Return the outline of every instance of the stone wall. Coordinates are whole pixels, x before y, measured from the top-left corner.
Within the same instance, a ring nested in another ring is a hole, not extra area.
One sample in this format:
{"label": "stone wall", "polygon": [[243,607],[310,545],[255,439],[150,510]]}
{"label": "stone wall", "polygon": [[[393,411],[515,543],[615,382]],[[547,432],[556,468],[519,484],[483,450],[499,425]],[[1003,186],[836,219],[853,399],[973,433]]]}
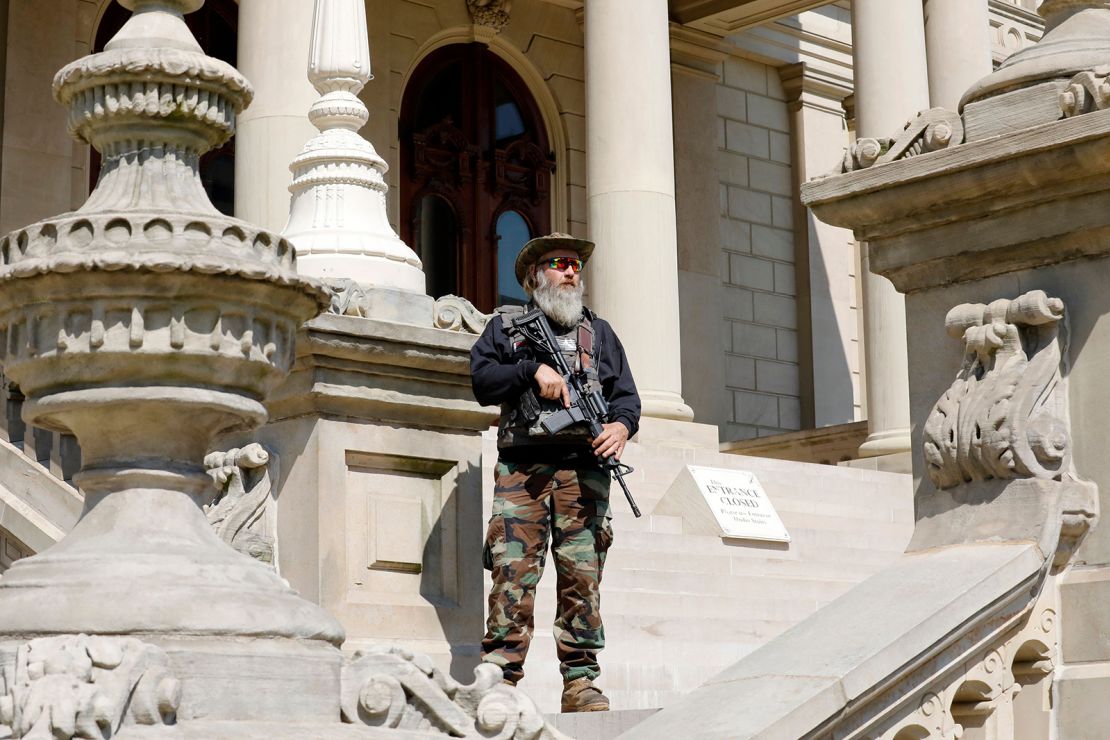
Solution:
{"label": "stone wall", "polygon": [[733,411],[721,431],[723,440],[742,439],[800,429],[796,290],[794,276],[793,191],[790,168],[789,117],[779,76],[773,67],[734,57],[725,61],[722,81],[717,87],[718,147],[717,167],[720,184],[720,230],[722,254],[722,278],[725,284],[723,341],[727,384]]}

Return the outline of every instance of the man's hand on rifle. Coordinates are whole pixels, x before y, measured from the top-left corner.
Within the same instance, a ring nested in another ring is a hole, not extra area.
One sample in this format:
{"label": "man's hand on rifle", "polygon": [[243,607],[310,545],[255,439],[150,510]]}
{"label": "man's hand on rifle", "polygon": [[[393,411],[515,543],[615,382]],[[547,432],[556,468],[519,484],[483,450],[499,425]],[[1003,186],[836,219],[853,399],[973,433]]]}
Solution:
{"label": "man's hand on rifle", "polygon": [[541,364],[534,375],[541,397],[550,400],[562,400],[564,407],[570,408],[570,398],[566,382],[562,376],[550,366]]}
{"label": "man's hand on rifle", "polygon": [[629,435],[628,428],[620,421],[602,424],[602,433],[592,440],[592,444],[595,454],[603,458],[612,457],[619,462]]}

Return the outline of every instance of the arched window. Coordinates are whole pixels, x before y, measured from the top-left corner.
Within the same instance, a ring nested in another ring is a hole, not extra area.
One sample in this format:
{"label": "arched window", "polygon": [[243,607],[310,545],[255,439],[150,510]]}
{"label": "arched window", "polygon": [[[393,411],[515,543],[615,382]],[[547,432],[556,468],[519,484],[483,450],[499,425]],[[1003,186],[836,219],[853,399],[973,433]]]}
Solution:
{"label": "arched window", "polygon": [[522,80],[507,63],[480,43],[447,46],[429,55],[414,72],[403,96],[400,120],[402,237],[419,252],[427,277],[429,293],[436,297],[453,292],[469,299],[485,312],[504,302],[523,302],[525,296],[514,279],[513,264],[517,252],[530,237],[550,232],[551,177],[555,164],[538,106]]}
{"label": "arched window", "polygon": [[[205,53],[235,66],[237,62],[237,39],[238,5],[235,0],[208,0],[200,10],[185,16],[186,23]],[[220,147],[205,154],[200,160],[200,174],[202,182],[214,206],[226,215],[232,215],[234,204],[234,138]],[[100,52],[131,16],[131,12],[114,1],[106,9],[97,30],[94,52]],[[92,149],[90,164],[90,189],[95,186],[100,170],[100,155]]]}

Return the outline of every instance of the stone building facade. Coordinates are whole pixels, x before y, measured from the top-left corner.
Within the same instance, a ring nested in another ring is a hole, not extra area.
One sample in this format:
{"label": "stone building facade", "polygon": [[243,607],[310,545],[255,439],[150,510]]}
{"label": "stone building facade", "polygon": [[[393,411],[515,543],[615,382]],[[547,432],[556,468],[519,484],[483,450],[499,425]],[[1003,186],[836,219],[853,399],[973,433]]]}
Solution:
{"label": "stone building facade", "polygon": [[[858,258],[847,232],[816,233],[807,248],[817,259],[797,260],[806,239],[798,234],[797,182],[832,167],[854,121],[852,77],[852,11],[848,3],[737,4],[724,10],[711,3],[671,3],[668,27],[678,203],[678,304],[666,310],[681,317],[680,334],[685,381],[669,391],[682,397],[698,420],[718,426],[722,443],[867,419]],[[444,47],[478,42],[511,68],[535,103],[554,164],[544,208],[550,228],[588,234],[586,36],[581,2],[514,2],[503,28],[480,25],[463,1],[453,3],[367,2],[372,65],[377,78],[360,93],[372,115],[363,132],[389,163],[389,220],[401,232],[403,180],[412,176],[399,139],[402,99],[422,61]],[[106,23],[122,22],[107,1],[78,0],[53,6],[9,0],[5,12],[3,182],[0,231],[79,205],[93,181],[89,148],[68,138],[62,113],[50,102],[49,81],[59,64],[94,49]],[[311,2],[265,3],[212,3],[203,12],[215,16],[213,36],[233,34],[234,45],[218,40],[258,88],[258,101],[242,115],[235,145],[233,177],[235,212],[277,230],[288,220],[288,164],[314,132],[304,113],[316,97],[304,74]],[[948,46],[975,43],[996,61],[1038,38],[1039,21],[1027,2],[991,1],[986,31],[956,41],[940,39],[932,55],[948,55]],[[707,202],[711,172],[719,190],[718,228],[710,233]],[[934,13],[964,12],[934,2]],[[898,121],[916,111],[891,110]],[[800,106],[811,112],[799,119],[792,109]],[[812,276],[798,279],[799,268],[807,267]]]}
{"label": "stone building facade", "polygon": [[[715,674],[817,614],[861,582],[898,573],[904,548],[930,549],[925,534],[914,540],[913,487],[925,486],[919,420],[950,380],[935,361],[911,402],[911,364],[934,362],[921,345],[908,347],[904,301],[852,233],[870,214],[820,218],[802,200],[802,185],[829,172],[867,168],[852,141],[913,135],[919,111],[959,108],[964,91],[1042,36],[1044,23],[1031,0],[855,0],[848,2],[733,0],[366,0],[359,15],[316,16],[327,3],[304,0],[210,0],[187,20],[205,52],[234,64],[254,86],[254,102],[238,116],[236,137],[200,162],[200,175],[215,206],[291,240],[303,274],[329,282],[332,309],[302,326],[289,376],[267,399],[268,423],[255,431],[223,432],[205,464],[218,483],[204,509],[224,542],[270,564],[306,599],[332,612],[345,631],[347,651],[387,644],[413,647],[458,678],[474,668],[484,615],[478,549],[490,501],[494,410],[477,406],[468,390],[466,353],[487,312],[516,291],[502,266],[528,236],[559,229],[600,242],[587,274],[589,300],[623,337],[645,399],[645,423],[628,454],[644,519],[617,512],[618,538],[607,577],[608,687],[618,709],[665,708]],[[0,234],[79,208],[96,184],[100,155],[70,136],[66,112],[51,99],[55,71],[77,58],[103,49],[129,15],[109,0],[0,0]],[[20,387],[5,380],[7,411],[0,457],[0,569],[59,540],[81,515],[82,495],[71,485],[83,455],[69,429],[28,426]],[[759,475],[793,537],[785,547],[730,540],[683,512],[691,497],[687,465],[748,470]],[[540,634],[524,687],[547,710],[557,692],[551,642]],[[998,571],[1025,579],[1045,562],[1017,546]],[[1029,665],[1026,628],[1012,615],[1004,639]],[[240,498],[247,528],[228,528],[224,514]],[[657,722],[659,737],[687,720],[679,709]],[[941,306],[917,297],[930,319],[943,324]],[[974,696],[943,694],[968,714]],[[538,604],[550,611],[553,594],[548,582]]]}

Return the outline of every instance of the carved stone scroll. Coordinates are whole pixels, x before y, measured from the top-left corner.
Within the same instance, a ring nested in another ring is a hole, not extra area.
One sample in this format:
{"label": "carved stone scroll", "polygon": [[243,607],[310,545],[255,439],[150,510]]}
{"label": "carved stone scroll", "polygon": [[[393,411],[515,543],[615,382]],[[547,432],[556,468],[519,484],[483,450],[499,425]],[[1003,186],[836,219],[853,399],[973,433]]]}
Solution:
{"label": "carved stone scroll", "polygon": [[269,511],[273,486],[279,475],[279,463],[276,455],[272,455],[256,442],[245,447],[207,454],[204,461],[207,472],[217,486],[218,494],[213,503],[206,508],[207,519],[222,539],[238,551],[276,568],[275,539],[268,531],[267,515]]}
{"label": "carved stone scroll", "polygon": [[964,139],[964,128],[961,116],[955,112],[940,108],[933,108],[919,113],[893,141],[889,149],[875,161],[877,165],[944,149],[961,144]]}
{"label": "carved stone scroll", "polygon": [[1110,66],[1103,66],[1076,75],[1060,95],[1060,104],[1064,117],[1071,117],[1098,110],[1103,110],[1110,106]]}
{"label": "carved stone scroll", "polygon": [[568,740],[548,724],[531,699],[514,687],[503,683],[501,669],[483,662],[475,670],[475,682],[468,685],[461,685],[435,666],[429,657],[400,648],[381,646],[368,651],[356,653],[343,667],[341,705],[344,720],[349,723],[377,727],[419,731],[451,737],[503,740]]}
{"label": "carved stone scroll", "polygon": [[481,333],[491,316],[481,313],[474,305],[464,298],[452,295],[448,295],[437,299],[433,307],[433,324],[438,328],[454,331],[465,332],[477,334]]}
{"label": "carved stone scroll", "polygon": [[958,113],[941,108],[933,108],[919,113],[914,119],[907,123],[903,131],[892,139],[861,138],[852,143],[845,151],[844,159],[827,177],[868,168],[874,165],[887,163],[945,149],[963,143],[965,133],[962,118]]}
{"label": "carved stone scroll", "polygon": [[353,280],[342,279],[329,282],[327,286],[331,299],[329,312],[334,314],[370,318],[369,302],[367,290]]}
{"label": "carved stone scroll", "polygon": [[948,334],[965,342],[964,360],[956,380],[937,403],[924,425],[924,456],[929,477],[940,490],[967,482],[991,479],[1035,478],[1059,481],[1072,470],[1064,365],[1066,356],[1067,334],[1064,303],[1037,289],[1012,300],[999,300],[989,304],[963,304],[951,310],[945,320]]}
{"label": "carved stone scroll", "polygon": [[181,696],[181,683],[170,673],[168,656],[160,649],[133,638],[87,636],[82,634],[35,639],[18,648],[14,665],[4,666],[3,693],[0,697],[0,722],[9,727],[13,738],[106,738],[114,736],[124,725],[174,725]]}

